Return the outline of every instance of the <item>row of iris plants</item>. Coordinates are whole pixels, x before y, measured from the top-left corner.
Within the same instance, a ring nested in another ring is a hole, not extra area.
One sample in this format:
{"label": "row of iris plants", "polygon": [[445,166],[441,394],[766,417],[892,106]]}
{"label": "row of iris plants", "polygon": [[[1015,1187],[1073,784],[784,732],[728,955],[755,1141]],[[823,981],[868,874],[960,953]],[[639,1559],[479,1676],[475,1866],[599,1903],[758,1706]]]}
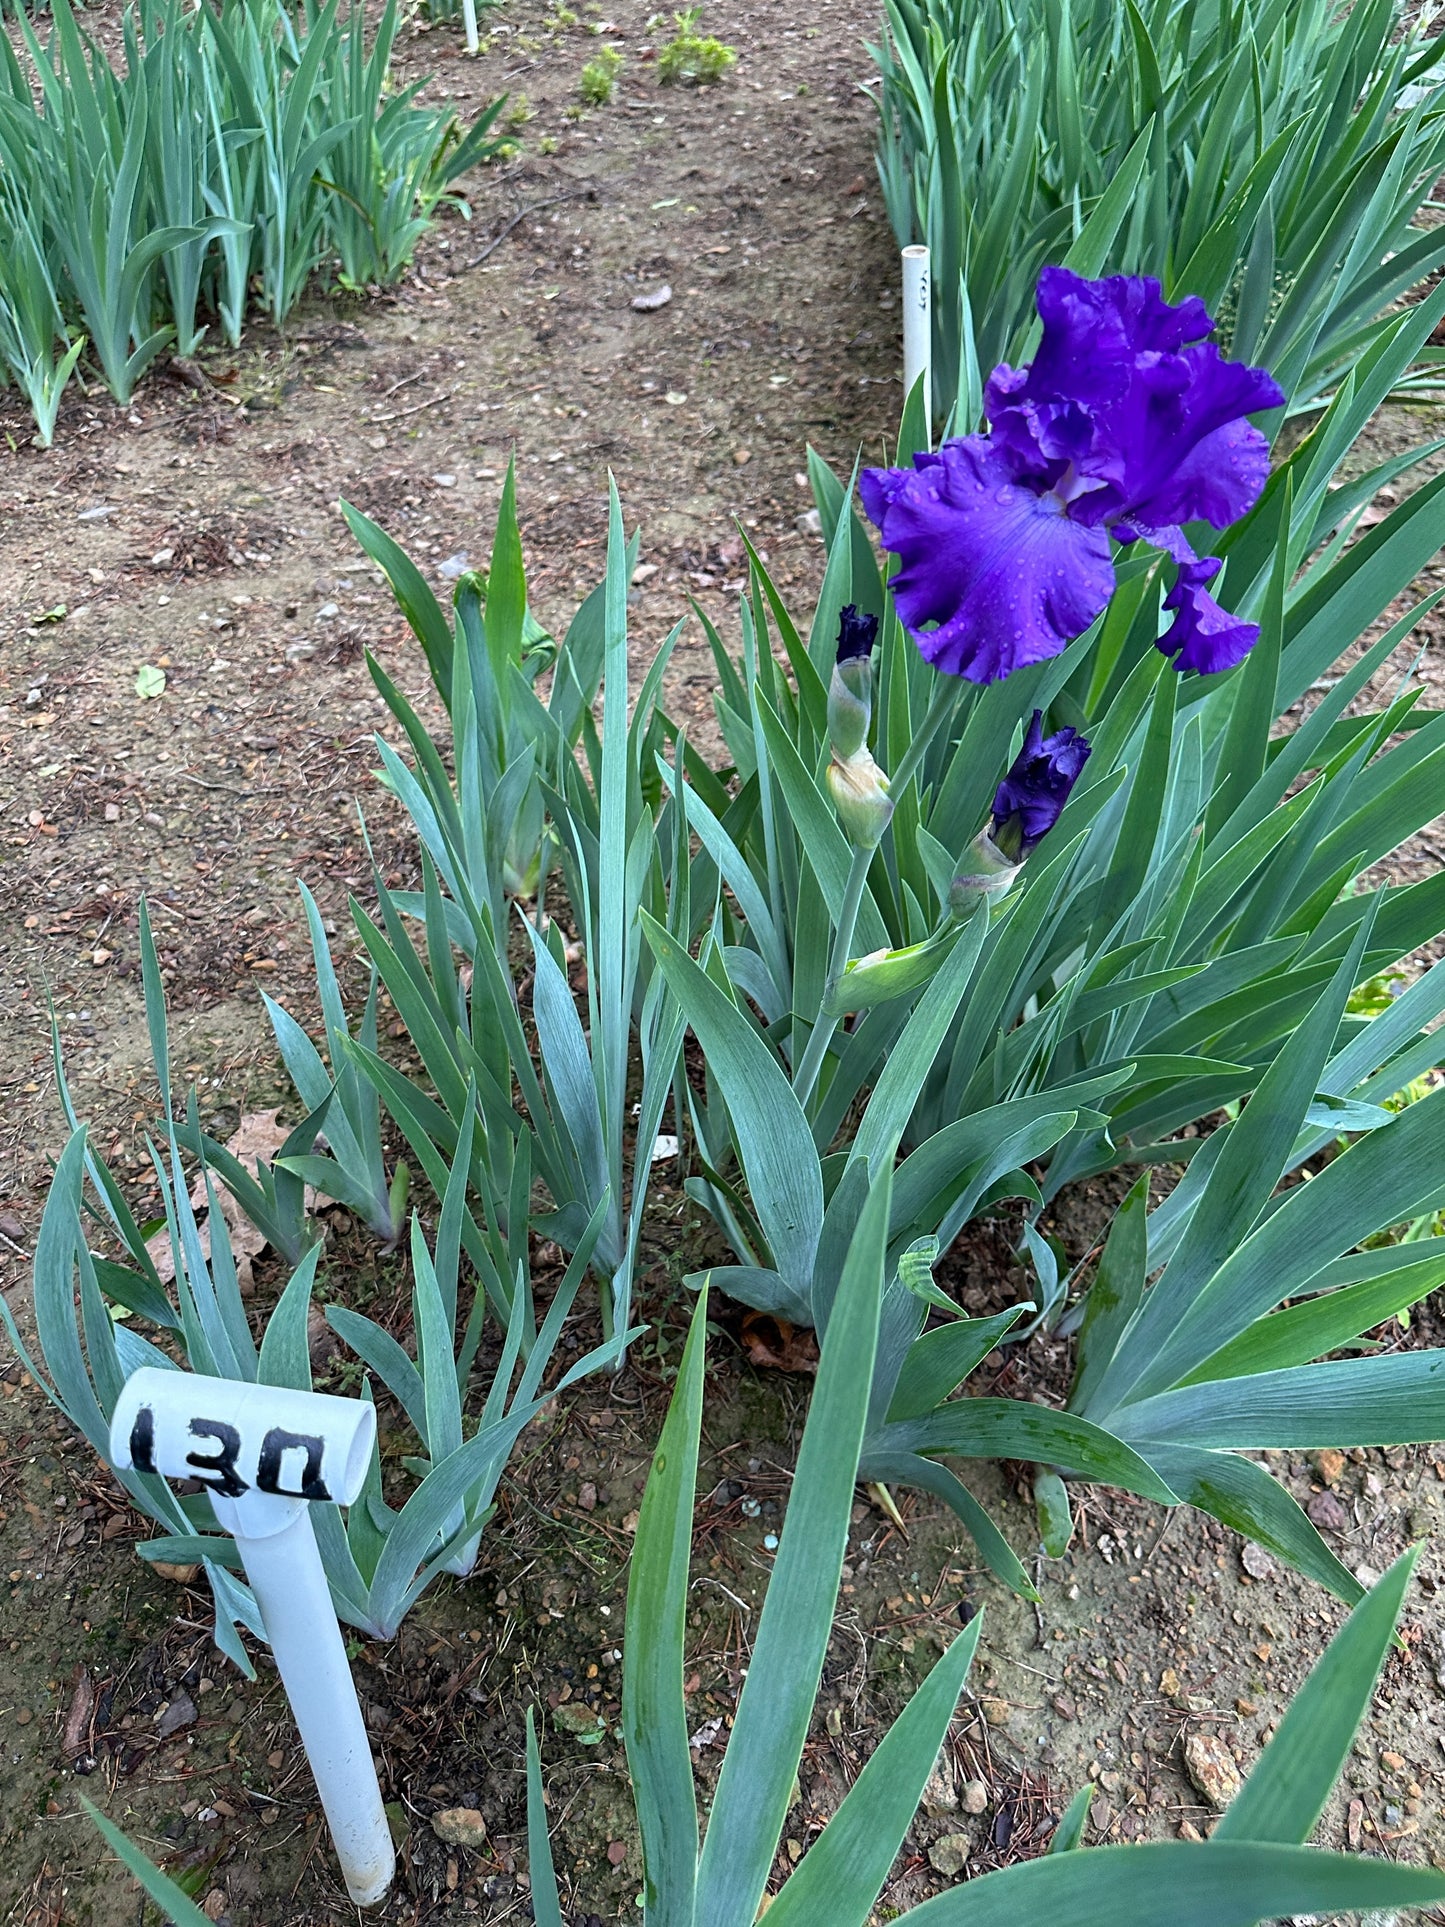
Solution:
{"label": "row of iris plants", "polygon": [[[1209,1841],[1056,1856],[925,1903],[942,1922],[1056,1894],[1086,1919],[1149,1919],[1170,1873],[1182,1922],[1436,1901],[1445,1877],[1303,1850],[1354,1729],[1399,1605],[1403,1566],[1370,1598],[1254,1452],[1431,1441],[1445,1435],[1443,1355],[1366,1339],[1445,1280],[1445,1238],[1387,1235],[1445,1207],[1439,1090],[1393,1105],[1440,1061],[1441,965],[1386,1003],[1360,990],[1445,930],[1445,878],[1384,884],[1377,866],[1445,806],[1445,717],[1422,709],[1410,651],[1438,596],[1394,607],[1445,537],[1444,479],[1426,483],[1362,533],[1359,512],[1409,461],[1337,479],[1373,411],[1419,361],[1445,292],[1385,319],[1306,433],[1279,437],[1292,396],[1277,374],[1223,356],[1201,300],[1166,301],[1157,280],[1048,268],[1038,281],[1036,351],[986,382],[987,430],[924,445],[922,392],[909,396],[896,462],[845,483],[813,463],[828,564],[806,635],[753,552],[735,652],[699,612],[717,658],[717,754],[688,741],[661,701],[676,629],[632,688],[627,595],[638,552],[612,491],[606,577],[559,637],[532,614],[509,476],[486,577],[463,575],[448,612],[386,533],[352,510],[352,532],[391,581],[451,719],[439,742],[378,663],[369,666],[405,747],[377,738],[381,777],[417,831],[419,885],[351,905],[370,990],[348,1014],[322,918],[307,895],[324,1035],[270,1007],[303,1116],[275,1163],[247,1173],[200,1129],[194,1097],[173,1108],[159,968],[143,918],[142,969],[166,1119],[154,1152],[176,1283],[161,1282],[139,1221],[75,1115],[43,1221],[35,1269],[36,1376],[101,1454],[119,1385],[141,1363],[307,1386],[307,1318],[320,1264],[305,1187],[347,1202],[388,1243],[407,1233],[401,1142],[438,1202],[431,1235],[412,1214],[412,1348],[328,1289],[326,1318],[403,1411],[420,1446],[350,1510],[314,1509],[338,1613],[386,1638],[434,1576],[472,1568],[510,1448],[546,1395],[625,1354],[654,1142],[670,1111],[692,1161],[687,1187],[732,1253],[697,1276],[692,1334],[642,1510],[629,1592],[624,1723],[655,1922],[751,1924],[768,1883],[826,1652],[856,1479],[918,1486],[950,1506],[1001,1584],[1033,1597],[1024,1562],[954,1468],[989,1457],[1033,1464],[1041,1544],[1062,1553],[1078,1480],[1212,1512],[1355,1609],[1233,1814]],[[710,1291],[817,1328],[823,1355],[769,1596],[701,1853],[682,1695],[685,1607]],[[967,1674],[973,1630],[949,1650],[771,1909],[862,1923],[882,1889]],[[242,1665],[255,1610],[205,1502],[128,1472],[131,1497],[161,1525],[143,1556],[205,1560],[222,1644]],[[963,1226],[1014,1199],[1037,1286],[1031,1301],[971,1319],[933,1274]],[[295,1268],[257,1343],[217,1213],[207,1254],[189,1197],[195,1168],[208,1195],[223,1182]],[[1053,1403],[968,1395],[965,1381],[990,1353],[1041,1328],[1077,1335],[1072,1388]],[[1132,1171],[1098,1262],[1067,1270],[1037,1221],[1070,1182]],[[559,1378],[546,1366],[587,1275],[597,1288],[602,1341]],[[534,1231],[569,1253],[568,1274],[538,1323],[528,1268]],[[423,1069],[404,1073],[378,1046],[383,991]],[[545,1817],[533,1811],[534,1906],[549,1920]],[[487,1318],[503,1336],[496,1365],[476,1370]],[[1082,1806],[1060,1819],[1060,1850],[1082,1838]],[[569,982],[569,940],[582,949],[585,991]]]}
{"label": "row of iris plants", "polygon": [[400,13],[389,0],[369,36],[362,6],[309,0],[296,12],[277,0],[225,0],[217,7],[145,0],[123,14],[124,71],[119,71],[63,0],[56,0],[45,44],[22,9],[16,14],[16,44],[0,34],[0,368],[26,397],[42,445],[51,445],[61,399],[83,355],[122,404],[162,349],[190,357],[214,324],[233,346],[254,301],[280,326],[318,270],[329,270],[346,288],[393,282],[403,273],[441,201],[457,201],[455,182],[502,144],[489,133],[503,102],[497,101],[465,132],[450,109],[417,105],[421,82],[393,89],[388,70]]}
{"label": "row of iris plants", "polygon": [[[982,372],[1026,353],[1037,273],[1065,256],[1097,222],[1113,230],[1098,261],[1159,278],[1168,296],[1200,295],[1215,315],[1217,339],[1238,358],[1266,362],[1300,406],[1330,393],[1367,348],[1382,310],[1445,264],[1445,233],[1432,209],[1445,158],[1444,45],[1428,16],[1386,0],[1339,8],[1329,0],[1206,0],[1188,7],[1150,0],[885,0],[884,31],[877,45],[878,168],[897,240],[930,245],[935,306],[934,363],[940,421],[958,404],[963,428],[979,419]],[[1411,389],[1436,389],[1439,351],[1425,352],[1407,378]]]}

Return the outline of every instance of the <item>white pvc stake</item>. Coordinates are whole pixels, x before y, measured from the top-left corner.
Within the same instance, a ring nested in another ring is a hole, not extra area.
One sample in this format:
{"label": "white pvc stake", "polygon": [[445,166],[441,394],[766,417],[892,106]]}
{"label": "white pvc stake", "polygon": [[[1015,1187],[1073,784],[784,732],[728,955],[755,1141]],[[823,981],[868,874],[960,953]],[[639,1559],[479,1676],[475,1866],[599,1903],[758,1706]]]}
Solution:
{"label": "white pvc stake", "polygon": [[902,299],[903,311],[904,391],[907,398],[920,377],[924,378],[923,398],[927,441],[931,448],[931,304],[930,251],[925,245],[912,245],[902,249]]}
{"label": "white pvc stake", "polygon": [[479,53],[479,41],[475,0],[462,0],[462,7],[466,39],[467,54],[474,56]]}
{"label": "white pvc stake", "polygon": [[376,1433],[375,1408],[362,1401],[147,1367],[134,1373],[123,1388],[111,1422],[110,1453],[115,1466],[205,1483],[219,1525],[234,1536],[307,1754],[350,1897],[359,1907],[380,1903],[393,1883],[395,1855],[369,1743],[308,1510],[310,1500],[352,1504],[362,1491]]}

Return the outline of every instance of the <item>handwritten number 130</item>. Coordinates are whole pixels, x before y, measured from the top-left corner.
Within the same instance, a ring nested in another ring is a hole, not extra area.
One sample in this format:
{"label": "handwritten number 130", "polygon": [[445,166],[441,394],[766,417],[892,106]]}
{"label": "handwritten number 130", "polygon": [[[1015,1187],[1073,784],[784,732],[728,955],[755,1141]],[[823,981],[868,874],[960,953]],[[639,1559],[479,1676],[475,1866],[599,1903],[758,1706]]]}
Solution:
{"label": "handwritten number 130", "polygon": [[[266,1433],[259,1453],[255,1482],[258,1489],[269,1494],[319,1501],[332,1497],[320,1474],[324,1442],[319,1436],[294,1432],[277,1425]],[[196,1439],[214,1441],[215,1453],[188,1452],[185,1462],[203,1483],[226,1497],[241,1497],[250,1487],[235,1469],[242,1442],[239,1429],[227,1421],[198,1418],[190,1420],[189,1432]],[[137,1470],[154,1473],[154,1419],[151,1407],[142,1406],[137,1413],[130,1436],[131,1457]],[[304,1450],[305,1464],[299,1489],[280,1484],[285,1452]]]}

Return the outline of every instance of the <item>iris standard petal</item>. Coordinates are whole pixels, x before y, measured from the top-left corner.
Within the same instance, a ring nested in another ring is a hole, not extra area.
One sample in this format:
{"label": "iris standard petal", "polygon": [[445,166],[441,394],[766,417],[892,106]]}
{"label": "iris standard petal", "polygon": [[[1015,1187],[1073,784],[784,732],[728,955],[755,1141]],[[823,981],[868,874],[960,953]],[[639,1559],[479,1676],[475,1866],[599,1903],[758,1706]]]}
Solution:
{"label": "iris standard petal", "polygon": [[1243,515],[1259,500],[1270,474],[1269,444],[1265,436],[1247,420],[1235,419],[1205,435],[1179,463],[1172,473],[1142,507],[1149,520],[1170,523],[1204,521],[1221,530]]}
{"label": "iris standard petal", "polygon": [[1089,281],[1062,267],[1045,267],[1038,282],[1037,305],[1043,328],[1039,349],[1030,368],[1027,392],[1034,399],[1070,399],[1095,407],[1121,397],[1128,391],[1136,358],[1145,353],[1173,353],[1208,334],[1213,324],[1203,302],[1194,296],[1177,305],[1163,300],[1160,282],[1152,277],[1115,276]]}
{"label": "iris standard petal", "polygon": [[1096,415],[1097,462],[1090,456],[1087,471],[1107,478],[1111,486],[1090,500],[1092,514],[1122,514],[1154,525],[1204,520],[1224,528],[1255,504],[1269,475],[1268,444],[1243,417],[1282,404],[1283,394],[1267,371],[1225,361],[1212,345],[1176,355],[1144,356],[1126,397]]}
{"label": "iris standard petal", "polygon": [[1093,445],[1095,424],[1088,409],[1073,399],[1034,399],[1027,393],[1028,371],[1016,371],[1001,363],[990,377],[985,390],[985,409],[990,425],[989,440],[1008,452],[1019,478],[1031,477],[1042,487],[1052,487],[1068,466],[1085,460]]}
{"label": "iris standard petal", "polygon": [[933,462],[912,471],[864,471],[862,498],[880,529],[884,545],[901,559],[891,584],[895,607],[926,660],[945,672],[984,684],[1007,676],[1019,667],[1055,656],[1102,612],[1115,585],[1108,536],[1069,518],[1058,498],[1019,482],[1008,454],[979,435],[944,444]]}

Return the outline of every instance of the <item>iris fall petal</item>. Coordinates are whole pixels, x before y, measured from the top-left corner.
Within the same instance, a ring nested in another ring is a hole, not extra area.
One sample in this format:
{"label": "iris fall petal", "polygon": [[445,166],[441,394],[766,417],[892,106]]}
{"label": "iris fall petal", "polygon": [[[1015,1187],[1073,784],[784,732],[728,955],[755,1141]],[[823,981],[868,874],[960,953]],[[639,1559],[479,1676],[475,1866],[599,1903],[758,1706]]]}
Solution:
{"label": "iris fall petal", "polygon": [[885,545],[901,558],[891,586],[899,616],[927,660],[946,672],[980,683],[993,682],[1023,665],[1055,656],[1103,611],[1115,584],[1107,536],[1068,518],[1060,501],[1016,481],[1011,460],[982,436],[946,443],[936,459],[913,471],[864,471],[863,499],[878,522]]}
{"label": "iris fall petal", "polygon": [[1159,650],[1173,658],[1176,670],[1212,674],[1234,667],[1249,653],[1260,633],[1257,625],[1244,621],[1224,610],[1205,588],[1222,566],[1215,557],[1181,562],[1177,582],[1165,597],[1165,607],[1175,612],[1173,624],[1158,641]]}

